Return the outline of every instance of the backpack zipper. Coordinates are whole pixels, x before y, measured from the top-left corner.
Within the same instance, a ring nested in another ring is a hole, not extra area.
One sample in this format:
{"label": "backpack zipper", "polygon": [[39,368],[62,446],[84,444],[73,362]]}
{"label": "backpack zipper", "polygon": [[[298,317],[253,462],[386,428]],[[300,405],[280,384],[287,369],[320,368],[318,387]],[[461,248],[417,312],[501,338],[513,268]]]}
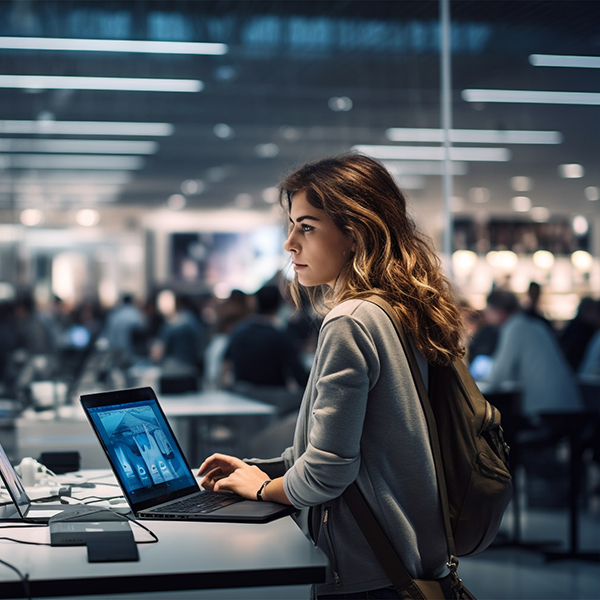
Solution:
{"label": "backpack zipper", "polygon": [[341,585],[341,580],[338,574],[337,563],[334,551],[333,542],[331,537],[331,533],[329,527],[329,523],[330,507],[325,507],[323,515],[323,529],[332,560],[332,568],[336,587]]}

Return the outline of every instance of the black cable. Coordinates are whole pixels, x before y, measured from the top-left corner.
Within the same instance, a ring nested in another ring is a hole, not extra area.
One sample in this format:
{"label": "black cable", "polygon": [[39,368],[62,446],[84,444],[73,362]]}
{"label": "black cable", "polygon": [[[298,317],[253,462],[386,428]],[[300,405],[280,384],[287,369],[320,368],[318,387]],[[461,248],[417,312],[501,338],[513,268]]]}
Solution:
{"label": "black cable", "polygon": [[31,600],[31,595],[29,583],[29,573],[24,574],[16,567],[9,563],[1,559],[0,560],[0,564],[4,565],[15,572],[19,578],[21,582],[23,587],[24,595],[28,600]]}
{"label": "black cable", "polygon": [[26,545],[43,546],[51,546],[51,544],[46,542],[36,542],[24,540],[20,540],[12,538],[1,536],[0,537],[0,541],[8,541]]}
{"label": "black cable", "polygon": [[156,543],[160,540],[157,535],[147,527],[140,522],[129,516],[124,514],[118,515],[125,518],[150,534],[153,539],[152,541],[144,541],[136,542],[136,544],[145,544]]}

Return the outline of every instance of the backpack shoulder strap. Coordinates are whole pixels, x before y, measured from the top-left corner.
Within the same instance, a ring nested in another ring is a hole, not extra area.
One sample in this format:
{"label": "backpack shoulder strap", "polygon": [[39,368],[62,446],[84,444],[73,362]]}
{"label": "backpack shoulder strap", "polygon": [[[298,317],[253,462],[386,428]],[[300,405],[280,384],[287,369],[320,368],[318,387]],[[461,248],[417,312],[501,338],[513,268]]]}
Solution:
{"label": "backpack shoulder strap", "polygon": [[435,418],[419,366],[411,345],[405,333],[398,317],[390,304],[380,296],[369,296],[366,300],[377,305],[388,315],[396,330],[405,353],[424,412],[426,420],[434,462],[441,504],[449,557],[451,561],[456,560],[456,553],[450,518],[450,512],[443,463]]}
{"label": "backpack shoulder strap", "polygon": [[385,533],[377,521],[356,483],[354,481],[343,493],[343,497],[374,553],[394,587],[399,592],[411,584],[413,580]]}

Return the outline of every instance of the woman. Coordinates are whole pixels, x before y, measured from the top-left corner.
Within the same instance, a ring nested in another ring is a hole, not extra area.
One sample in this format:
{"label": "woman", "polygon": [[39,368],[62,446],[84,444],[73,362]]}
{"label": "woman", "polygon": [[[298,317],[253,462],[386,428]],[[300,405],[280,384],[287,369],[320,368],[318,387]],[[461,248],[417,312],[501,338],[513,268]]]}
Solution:
{"label": "woman", "polygon": [[320,332],[317,351],[298,418],[293,445],[280,457],[286,473],[276,478],[273,462],[247,461],[215,454],[201,465],[202,484],[208,489],[233,491],[245,497],[291,504],[300,509],[311,508],[307,524],[314,541],[328,556],[330,567],[326,583],[317,587],[318,597],[394,598],[398,597],[340,495],[355,480],[413,578],[433,579],[446,575],[446,544],[433,462],[425,419],[404,353],[389,317],[376,305],[363,299],[375,294],[384,298],[393,306],[412,340],[426,382],[428,362],[447,364],[462,355],[460,315],[434,253],[407,214],[405,198],[384,166],[365,156],[352,154],[311,163],[286,178],[281,185],[281,199],[289,215],[289,235],[283,247],[290,253],[296,274],[292,287],[293,297],[299,301],[301,288],[305,288],[314,305],[328,311]]}

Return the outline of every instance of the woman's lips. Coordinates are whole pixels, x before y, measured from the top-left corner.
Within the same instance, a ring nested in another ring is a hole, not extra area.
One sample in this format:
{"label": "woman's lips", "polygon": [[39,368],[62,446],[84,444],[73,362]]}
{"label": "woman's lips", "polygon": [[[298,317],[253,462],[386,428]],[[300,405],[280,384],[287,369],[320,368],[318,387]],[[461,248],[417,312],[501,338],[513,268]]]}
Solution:
{"label": "woman's lips", "polygon": [[294,263],[293,265],[294,269],[294,270],[298,271],[303,269],[307,267],[307,265]]}

